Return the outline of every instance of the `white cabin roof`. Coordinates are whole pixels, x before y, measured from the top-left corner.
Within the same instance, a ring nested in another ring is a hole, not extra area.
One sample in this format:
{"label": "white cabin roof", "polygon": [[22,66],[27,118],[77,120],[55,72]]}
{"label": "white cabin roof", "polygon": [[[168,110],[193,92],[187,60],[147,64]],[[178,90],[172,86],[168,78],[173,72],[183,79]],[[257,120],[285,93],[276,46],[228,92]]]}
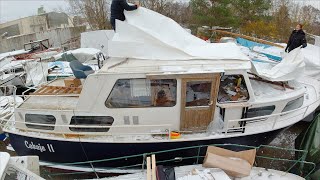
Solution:
{"label": "white cabin roof", "polygon": [[[117,30],[113,38],[109,43],[109,58],[106,64],[98,73],[139,73],[152,74],[156,73],[167,74],[187,74],[204,73],[223,72],[226,70],[246,70],[251,68],[250,60],[246,55],[242,53],[240,49],[237,45],[228,43],[208,43],[192,35],[184,30],[180,25],[169,18],[142,7],[133,12],[125,12],[126,21],[116,21]],[[166,31],[160,30],[166,26]]]}
{"label": "white cabin roof", "polygon": [[98,72],[98,74],[108,73],[113,74],[136,73],[186,73],[190,72],[191,73],[203,73],[218,72],[222,72],[230,70],[247,70],[251,68],[251,61],[235,60],[222,59],[220,60],[179,60],[175,61],[171,60],[166,61],[164,60],[142,60],[136,59],[114,58],[110,58],[102,68]]}

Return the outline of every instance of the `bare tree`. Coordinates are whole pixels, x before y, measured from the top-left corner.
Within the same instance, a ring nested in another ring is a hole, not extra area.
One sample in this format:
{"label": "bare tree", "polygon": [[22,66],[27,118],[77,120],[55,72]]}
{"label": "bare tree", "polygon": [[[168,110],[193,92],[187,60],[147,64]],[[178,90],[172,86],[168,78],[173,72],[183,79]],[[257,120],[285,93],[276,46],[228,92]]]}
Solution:
{"label": "bare tree", "polygon": [[320,20],[320,10],[313,7],[314,6],[309,5],[307,6],[303,6],[300,10],[300,14],[299,18],[300,22],[301,22],[306,25],[313,25],[311,24],[315,23]]}
{"label": "bare tree", "polygon": [[69,4],[70,8],[69,11],[74,15],[78,15],[84,17],[88,23],[92,30],[105,29],[110,29],[110,24],[108,21],[108,15],[110,4],[110,0],[67,0]]}
{"label": "bare tree", "polygon": [[161,14],[164,14],[168,7],[169,2],[171,2],[171,0],[138,0],[138,1],[142,6],[157,12]]}
{"label": "bare tree", "polygon": [[273,22],[277,30],[277,39],[278,39],[283,42],[285,42],[287,41],[289,36],[292,31],[292,25],[290,15],[290,8],[289,10],[290,2],[287,0],[277,0],[276,2],[275,0],[273,5],[277,7],[273,13]]}
{"label": "bare tree", "polygon": [[191,18],[191,8],[189,7],[189,3],[176,1],[168,0],[132,0],[128,1],[132,3],[137,2],[142,6],[149,9],[157,12],[171,18],[179,23],[186,24]]}

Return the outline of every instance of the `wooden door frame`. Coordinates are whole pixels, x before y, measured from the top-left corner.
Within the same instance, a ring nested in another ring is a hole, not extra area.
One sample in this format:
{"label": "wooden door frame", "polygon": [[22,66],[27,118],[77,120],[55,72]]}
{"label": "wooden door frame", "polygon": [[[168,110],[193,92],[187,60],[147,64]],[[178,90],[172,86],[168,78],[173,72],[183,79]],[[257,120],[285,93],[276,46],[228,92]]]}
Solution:
{"label": "wooden door frame", "polygon": [[[185,126],[184,126],[186,119],[185,115],[187,107],[186,106],[186,88],[187,82],[198,81],[206,81],[211,82],[211,91],[210,102],[212,102],[212,105],[208,105],[211,111],[211,116],[210,114],[211,120],[214,116],[216,103],[217,103],[217,97],[219,89],[220,81],[220,73],[213,73],[211,74],[206,74],[206,76],[192,76],[194,77],[187,76],[185,77],[181,77],[181,99],[180,118],[180,130],[186,129],[185,128]],[[200,107],[191,107],[195,109],[202,109],[207,107],[203,107],[199,106]]]}

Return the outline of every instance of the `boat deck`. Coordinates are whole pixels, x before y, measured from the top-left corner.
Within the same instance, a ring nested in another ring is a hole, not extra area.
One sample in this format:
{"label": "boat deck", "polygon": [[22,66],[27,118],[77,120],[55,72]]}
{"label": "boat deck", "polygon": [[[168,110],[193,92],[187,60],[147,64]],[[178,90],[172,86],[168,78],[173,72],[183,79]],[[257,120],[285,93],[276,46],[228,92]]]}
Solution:
{"label": "boat deck", "polygon": [[79,98],[80,97],[64,96],[31,96],[19,107],[17,108],[24,109],[37,109],[56,110],[72,110],[76,108]]}
{"label": "boat deck", "polygon": [[285,88],[281,86],[263,82],[258,81],[254,80],[250,80],[254,93],[256,99],[260,100],[265,99],[281,97],[284,97],[290,93],[297,92],[303,90],[303,87],[300,85],[296,83],[293,82],[289,85],[294,89],[286,88]]}

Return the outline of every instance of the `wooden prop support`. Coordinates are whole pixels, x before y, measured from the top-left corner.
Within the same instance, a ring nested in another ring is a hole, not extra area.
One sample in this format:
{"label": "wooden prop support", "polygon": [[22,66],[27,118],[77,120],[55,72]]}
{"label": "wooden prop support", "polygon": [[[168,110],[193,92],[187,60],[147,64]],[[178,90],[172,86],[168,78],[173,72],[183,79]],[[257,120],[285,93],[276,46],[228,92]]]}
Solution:
{"label": "wooden prop support", "polygon": [[155,156],[153,153],[151,157],[152,157],[152,180],[156,180],[157,179],[156,174],[156,161]]}
{"label": "wooden prop support", "polygon": [[151,180],[152,178],[151,165],[151,161],[150,157],[147,157],[147,180]]}
{"label": "wooden prop support", "polygon": [[151,157],[147,157],[147,180],[157,180],[157,172],[156,161],[154,153],[153,155],[152,153]]}

